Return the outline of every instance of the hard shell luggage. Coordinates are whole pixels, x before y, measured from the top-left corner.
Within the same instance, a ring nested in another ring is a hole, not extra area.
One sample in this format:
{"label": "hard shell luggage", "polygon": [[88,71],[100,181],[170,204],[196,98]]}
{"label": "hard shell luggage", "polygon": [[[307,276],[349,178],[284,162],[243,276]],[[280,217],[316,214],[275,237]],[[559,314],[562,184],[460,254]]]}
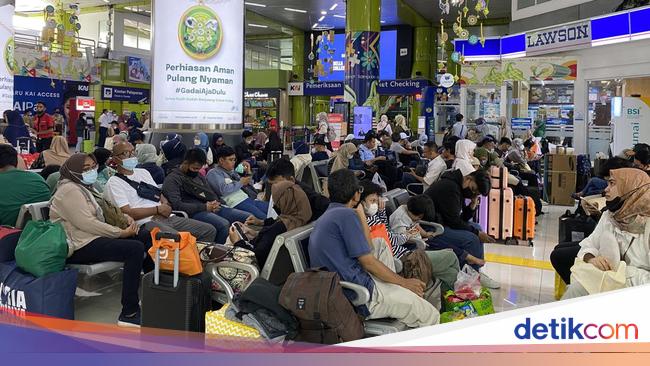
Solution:
{"label": "hard shell luggage", "polygon": [[14,252],[18,242],[21,233],[20,229],[11,228],[11,227],[0,226],[0,263],[7,262],[15,260]]}
{"label": "hard shell luggage", "polygon": [[535,208],[533,199],[531,197],[523,196],[516,196],[514,203],[514,225],[513,236],[518,239],[528,241],[528,243],[532,245],[532,239],[534,239],[535,233]]}
{"label": "hard shell luggage", "polygon": [[502,167],[492,166],[489,171],[491,178],[491,186],[493,189],[504,188],[508,187],[508,170],[506,167]]}
{"label": "hard shell luggage", "polygon": [[141,325],[145,327],[161,328],[175,330],[201,332],[205,330],[205,313],[211,310],[211,281],[210,276],[204,273],[194,276],[185,276],[179,274],[180,253],[178,248],[173,251],[174,261],[174,272],[160,272],[160,265],[161,251],[159,247],[154,256],[155,270],[143,276],[142,284],[142,316]]}
{"label": "hard shell luggage", "polygon": [[558,239],[560,243],[573,242],[581,241],[590,235],[594,230],[597,224],[592,218],[578,215],[565,214],[559,218]]}
{"label": "hard shell luggage", "polygon": [[491,189],[489,195],[488,233],[491,236],[498,240],[505,240],[513,237],[513,226],[514,194],[511,188],[505,188],[503,189]]}
{"label": "hard shell luggage", "polygon": [[489,200],[487,196],[479,196],[479,204],[476,210],[475,215],[475,222],[479,224],[482,232],[488,232],[488,218],[489,204]]}

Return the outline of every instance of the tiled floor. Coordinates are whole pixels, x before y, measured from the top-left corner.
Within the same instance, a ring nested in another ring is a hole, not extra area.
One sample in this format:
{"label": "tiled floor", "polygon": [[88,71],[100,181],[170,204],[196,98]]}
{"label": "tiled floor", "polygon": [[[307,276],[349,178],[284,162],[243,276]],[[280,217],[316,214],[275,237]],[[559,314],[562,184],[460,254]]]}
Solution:
{"label": "tiled floor", "polygon": [[[553,296],[554,286],[554,271],[499,263],[488,262],[483,270],[494,279],[501,282],[501,288],[492,292],[495,309],[498,312],[555,301]],[[538,265],[548,261],[552,250],[557,243],[558,227],[558,219],[569,207],[551,206],[545,206],[543,211],[547,213],[539,218],[533,247],[523,246],[509,246],[498,244],[486,244],[486,253],[496,255],[504,262],[503,258],[521,258],[533,260]],[[77,297],[75,304],[75,315],[77,320],[107,323],[115,323],[121,309],[120,300],[121,288],[119,278],[115,285],[101,291],[103,295],[94,297]]]}

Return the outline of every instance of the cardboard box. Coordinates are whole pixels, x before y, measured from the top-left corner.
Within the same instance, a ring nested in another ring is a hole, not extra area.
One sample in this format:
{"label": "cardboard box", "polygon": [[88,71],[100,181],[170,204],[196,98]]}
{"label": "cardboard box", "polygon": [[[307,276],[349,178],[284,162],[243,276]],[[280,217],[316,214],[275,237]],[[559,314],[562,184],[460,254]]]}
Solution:
{"label": "cardboard box", "polygon": [[549,183],[551,188],[549,195],[550,204],[554,205],[573,206],[575,205],[575,199],[571,197],[571,193],[575,193],[577,176],[576,172],[560,172],[554,171],[549,173]]}
{"label": "cardboard box", "polygon": [[577,156],[575,155],[551,154],[553,155],[548,155],[548,163],[547,170],[554,172],[576,172],[577,168]]}

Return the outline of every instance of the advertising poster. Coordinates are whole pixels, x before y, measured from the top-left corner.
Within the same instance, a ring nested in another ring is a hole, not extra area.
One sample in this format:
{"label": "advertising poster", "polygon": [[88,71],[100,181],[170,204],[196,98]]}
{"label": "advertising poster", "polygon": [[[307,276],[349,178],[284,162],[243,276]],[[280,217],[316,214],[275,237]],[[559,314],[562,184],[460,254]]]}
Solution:
{"label": "advertising poster", "polygon": [[99,83],[101,79],[100,71],[101,69],[101,61],[93,58],[90,64],[86,57],[76,57],[52,55],[47,52],[35,52],[28,50],[14,49],[15,65],[15,75],[25,76],[39,78],[52,78],[64,80],[88,82],[94,84]]}
{"label": "advertising poster", "polygon": [[363,139],[368,131],[372,130],[372,107],[358,107],[354,107],[353,132],[355,139]]}
{"label": "advertising poster", "polygon": [[484,85],[489,84],[500,85],[505,81],[529,81],[533,80],[542,81],[565,80],[575,80],[577,76],[577,61],[575,57],[546,57],[542,58],[533,58],[507,59],[500,62],[476,62],[462,68],[460,83],[467,85]]}
{"label": "advertising poster", "polygon": [[345,66],[346,73],[345,78],[345,101],[350,103],[354,106],[369,106],[378,109],[379,99],[377,92],[377,85],[379,81],[379,32],[347,32],[346,47],[348,57],[348,61]]}
{"label": "advertising poster", "polygon": [[14,7],[11,5],[5,5],[0,7],[0,47],[2,47],[4,61],[0,67],[0,107],[2,111],[12,109],[14,82],[13,70],[15,62],[14,57],[13,21]]}
{"label": "advertising poster", "polygon": [[16,110],[22,112],[29,110],[33,110],[35,105],[39,100],[46,104],[47,111],[50,115],[58,108],[62,108],[66,99],[78,96],[89,96],[89,83],[48,79],[44,78],[36,78],[21,76],[15,76],[13,90],[13,108],[6,108]]}
{"label": "advertising poster", "polygon": [[632,97],[627,97],[622,99],[622,105],[620,110],[620,114],[613,114],[614,118],[612,122],[613,128],[613,137],[612,152],[615,153],[639,143],[647,143],[650,139],[650,98],[644,97],[640,98]]}
{"label": "advertising poster", "polygon": [[153,19],[155,32],[153,50],[153,74],[152,119],[161,124],[169,123],[190,124],[242,124],[243,86],[243,51],[244,37],[243,30],[244,4],[243,0],[215,0],[209,1],[179,0],[177,1],[155,1],[153,5]]}
{"label": "advertising poster", "polygon": [[142,83],[151,83],[151,76],[149,63],[141,58],[137,57],[127,56],[126,60],[127,66],[128,71],[127,76],[129,82]]}
{"label": "advertising poster", "polygon": [[328,122],[329,126],[333,128],[336,134],[336,139],[331,142],[333,148],[338,149],[341,144],[341,140],[347,133],[347,129],[344,125],[344,116],[341,114],[331,113],[333,114],[328,114]]}

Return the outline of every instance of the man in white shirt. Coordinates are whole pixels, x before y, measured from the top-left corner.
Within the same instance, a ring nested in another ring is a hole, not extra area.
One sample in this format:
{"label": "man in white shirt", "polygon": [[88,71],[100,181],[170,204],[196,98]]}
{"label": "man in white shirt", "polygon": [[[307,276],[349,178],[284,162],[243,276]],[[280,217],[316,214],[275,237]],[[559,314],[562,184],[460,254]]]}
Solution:
{"label": "man in white shirt", "polygon": [[456,123],[453,125],[452,130],[452,135],[457,137],[460,139],[465,139],[467,135],[468,131],[468,129],[464,121],[464,116],[460,113],[456,115]]}
{"label": "man in white shirt", "polygon": [[432,141],[425,143],[423,150],[423,157],[428,160],[429,160],[426,173],[424,177],[417,176],[414,169],[412,169],[412,174],[418,181],[424,185],[424,190],[437,181],[445,170],[447,170],[447,165],[442,154],[438,154],[438,147],[436,143]]}
{"label": "man in white shirt", "polygon": [[99,131],[99,136],[98,147],[105,147],[105,142],[107,135],[108,130],[113,119],[111,115],[109,114],[107,109],[103,109],[102,113],[99,119],[100,126]]}
{"label": "man in white shirt", "polygon": [[134,155],[134,147],[128,143],[120,143],[113,147],[112,159],[117,165],[117,174],[109,179],[104,189],[104,198],[120,208],[122,212],[136,220],[136,224],[148,230],[158,227],[161,231],[174,233],[178,231],[189,232],[200,241],[214,242],[216,235],[216,230],[212,225],[194,220],[171,215],[172,209],[164,196],[160,195],[160,202],[153,201],[139,196],[136,189],[126,179],[136,184],[143,182],[156,187],[156,183],[147,170],[134,168],[138,162]]}

